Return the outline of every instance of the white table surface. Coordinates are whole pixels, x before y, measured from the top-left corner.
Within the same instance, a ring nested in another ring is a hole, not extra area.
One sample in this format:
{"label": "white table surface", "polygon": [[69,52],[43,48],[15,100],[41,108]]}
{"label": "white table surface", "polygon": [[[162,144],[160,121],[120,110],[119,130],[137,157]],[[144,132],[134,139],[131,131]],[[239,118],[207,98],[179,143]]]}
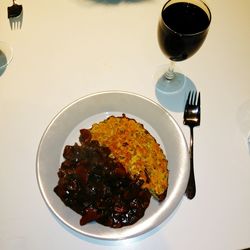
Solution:
{"label": "white table surface", "polygon": [[[167,60],[161,52],[157,43],[156,28],[160,11],[165,1],[157,0],[132,1],[108,0],[49,0],[37,1],[19,0],[24,7],[23,26],[21,30],[11,31],[7,17],[7,7],[11,4],[10,0],[1,0],[0,5],[0,39],[11,44],[13,48],[13,60],[0,77],[0,163],[0,250],[86,249],[90,250],[109,249],[129,250],[208,249],[236,250],[250,247],[250,154],[247,145],[247,135],[250,130],[250,13],[250,0],[207,0],[212,12],[212,21],[208,37],[199,52],[191,58],[177,65],[194,81],[196,88],[202,92],[202,122],[200,127],[195,129],[195,170],[197,182],[197,196],[191,201],[184,197],[179,207],[170,218],[154,230],[145,235],[132,239],[112,242],[93,239],[73,233],[56,220],[47,207],[40,193],[35,175],[36,161],[36,154],[40,139],[46,127],[54,116],[65,106],[78,98],[88,94],[105,90],[121,90],[135,92],[156,101],[154,75],[160,65],[166,64]],[[189,141],[189,129],[182,124],[182,113],[168,110],[178,122]]]}

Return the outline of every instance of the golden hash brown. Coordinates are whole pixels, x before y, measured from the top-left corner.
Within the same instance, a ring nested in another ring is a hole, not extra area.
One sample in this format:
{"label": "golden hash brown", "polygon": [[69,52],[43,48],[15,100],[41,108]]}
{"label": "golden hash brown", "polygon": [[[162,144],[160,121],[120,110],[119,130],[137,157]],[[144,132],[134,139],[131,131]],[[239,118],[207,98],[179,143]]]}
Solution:
{"label": "golden hash brown", "polygon": [[168,170],[167,168],[168,162],[161,148],[152,135],[145,129],[143,125],[130,118],[129,118],[124,114],[120,117],[111,116],[99,123],[94,124],[90,129],[93,140],[97,140],[101,145],[109,147],[112,153],[110,154],[122,163],[132,179],[138,178],[138,177],[144,181],[143,188],[147,188],[151,193],[155,197],[159,200],[163,200],[166,195],[168,184]]}

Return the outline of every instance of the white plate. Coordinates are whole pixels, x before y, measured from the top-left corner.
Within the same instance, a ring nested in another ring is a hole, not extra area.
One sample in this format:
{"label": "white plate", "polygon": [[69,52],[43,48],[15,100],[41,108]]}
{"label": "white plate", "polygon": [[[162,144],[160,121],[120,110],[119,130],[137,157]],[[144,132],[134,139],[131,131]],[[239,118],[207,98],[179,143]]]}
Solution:
{"label": "white plate", "polygon": [[[37,154],[37,178],[40,190],[46,203],[53,213],[64,223],[72,229],[84,235],[100,239],[115,240],[133,237],[140,235],[156,227],[169,217],[171,213],[175,210],[182,198],[185,191],[189,175],[189,159],[186,141],[181,130],[171,115],[164,109],[156,103],[146,98],[136,94],[118,91],[110,91],[89,95],[77,100],[66,107],[52,120],[42,137]],[[144,217],[135,224],[118,229],[114,229],[106,227],[94,222],[83,226],[79,225],[80,216],[69,208],[67,208],[53,190],[56,185],[58,180],[57,173],[62,161],[62,153],[65,145],[74,143],[78,141],[79,133],[79,128],[88,128],[95,122],[100,121],[113,114],[115,115],[124,113],[129,117],[135,118],[137,121],[142,123],[156,139],[166,154],[169,162],[169,186],[166,199],[160,203],[152,198],[149,206],[145,213]]]}

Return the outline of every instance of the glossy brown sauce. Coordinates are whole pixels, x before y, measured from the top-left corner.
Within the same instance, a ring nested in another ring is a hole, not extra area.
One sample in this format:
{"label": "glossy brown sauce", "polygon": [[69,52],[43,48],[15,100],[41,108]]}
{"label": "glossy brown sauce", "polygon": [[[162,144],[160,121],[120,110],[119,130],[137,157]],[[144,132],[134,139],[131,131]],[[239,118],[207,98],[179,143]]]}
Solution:
{"label": "glossy brown sauce", "polygon": [[114,159],[109,157],[111,151],[106,147],[100,146],[98,142],[91,139],[91,135],[88,130],[82,129],[80,137],[80,145],[76,144],[72,146],[66,145],[63,155],[65,159],[58,172],[59,181],[57,185],[54,189],[55,193],[60,197],[64,204],[82,216],[80,220],[81,225],[94,221],[113,228],[118,228],[133,224],[144,216],[145,211],[150,202],[151,195],[147,189],[142,189],[142,180],[131,180],[121,163],[118,162]]}

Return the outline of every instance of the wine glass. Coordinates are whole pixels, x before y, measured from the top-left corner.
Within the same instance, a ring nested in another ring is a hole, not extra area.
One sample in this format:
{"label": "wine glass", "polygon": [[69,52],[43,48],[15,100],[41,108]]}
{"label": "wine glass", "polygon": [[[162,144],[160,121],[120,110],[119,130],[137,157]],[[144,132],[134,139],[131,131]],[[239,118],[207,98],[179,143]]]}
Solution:
{"label": "wine glass", "polygon": [[8,43],[1,41],[0,42],[0,75],[2,75],[8,65],[11,61],[13,56],[13,52],[12,48]]}
{"label": "wine glass", "polygon": [[170,64],[166,72],[165,72],[157,79],[156,90],[156,95],[162,99],[168,97],[180,94],[190,79],[179,72],[175,71],[175,62],[186,60],[197,52],[202,45],[207,35],[211,20],[211,13],[209,7],[201,0],[168,0],[164,5],[162,9],[160,19],[158,25],[158,42],[161,50],[170,60]]}

